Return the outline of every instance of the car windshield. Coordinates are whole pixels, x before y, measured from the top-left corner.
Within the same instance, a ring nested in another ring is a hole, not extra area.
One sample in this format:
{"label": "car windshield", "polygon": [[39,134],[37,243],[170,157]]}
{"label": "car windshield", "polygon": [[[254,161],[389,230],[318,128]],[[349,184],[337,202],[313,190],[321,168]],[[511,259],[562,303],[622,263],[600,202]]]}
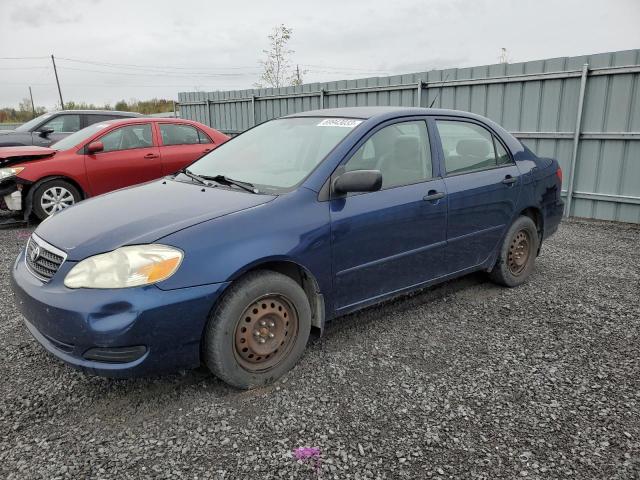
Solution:
{"label": "car windshield", "polygon": [[50,146],[50,148],[60,151],[67,150],[77,146],[101,130],[109,126],[107,123],[97,123],[76,132],[64,138]]}
{"label": "car windshield", "polygon": [[47,118],[51,117],[53,113],[46,113],[39,116],[21,125],[15,129],[18,132],[28,132],[37,125]]}
{"label": "car windshield", "polygon": [[210,177],[223,175],[229,178],[253,184],[262,191],[277,191],[294,187],[307,177],[332,149],[352,131],[363,120],[340,118],[301,117],[277,119],[260,125],[225,143],[190,166],[189,171],[200,176]]}

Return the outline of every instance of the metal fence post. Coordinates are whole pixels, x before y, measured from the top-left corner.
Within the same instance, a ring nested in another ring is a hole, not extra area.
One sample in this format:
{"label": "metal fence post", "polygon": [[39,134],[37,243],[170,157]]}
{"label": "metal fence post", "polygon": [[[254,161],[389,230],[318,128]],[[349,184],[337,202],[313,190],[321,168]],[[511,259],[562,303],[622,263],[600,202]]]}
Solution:
{"label": "metal fence post", "polygon": [[581,130],[581,124],[585,92],[589,65],[585,63],[582,68],[580,85],[579,98],[573,142],[572,155],[569,170],[567,193],[567,198],[564,215],[566,219],[570,216],[574,185],[575,170],[576,166]]}
{"label": "metal fence post", "polygon": [[423,81],[421,80],[419,80],[417,84],[417,107],[421,107],[422,105],[422,93]]}
{"label": "metal fence post", "polygon": [[208,125],[209,127],[213,127],[212,123],[211,110],[211,101],[208,97],[206,100],[207,117]]}
{"label": "metal fence post", "polygon": [[256,99],[255,95],[252,95],[251,100],[251,125],[252,127],[256,125],[255,105],[255,99]]}

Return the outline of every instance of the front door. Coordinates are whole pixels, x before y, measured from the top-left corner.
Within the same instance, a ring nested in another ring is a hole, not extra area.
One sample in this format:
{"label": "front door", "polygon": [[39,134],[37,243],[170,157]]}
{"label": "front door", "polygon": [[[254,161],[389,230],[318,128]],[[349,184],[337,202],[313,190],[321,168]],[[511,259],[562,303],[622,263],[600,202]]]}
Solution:
{"label": "front door", "polygon": [[390,124],[377,129],[338,171],[377,169],[382,172],[383,184],[381,191],[350,195],[330,200],[331,229],[333,261],[335,307],[338,313],[343,313],[380,298],[426,282],[443,274],[443,267],[446,225],[447,200],[444,194],[444,181],[433,178],[430,145],[425,121],[421,119]]}
{"label": "front door", "polygon": [[[37,131],[32,132],[33,144],[39,146],[47,147],[70,135],[78,131],[83,127],[81,122],[82,118],[80,114],[61,114],[55,116],[39,127]],[[43,136],[39,132],[45,129],[49,129],[53,131]]]}
{"label": "front door", "polygon": [[96,140],[104,143],[104,150],[93,154],[85,155],[86,171],[93,195],[97,195],[128,186],[162,177],[163,174],[159,150],[153,139],[151,124],[132,124],[112,130]]}
{"label": "front door", "polygon": [[514,215],[520,189],[520,172],[500,140],[482,125],[474,122],[449,119],[435,119],[439,135],[446,174],[445,181],[448,203],[447,248],[446,261],[449,274],[482,264],[499,244]]}

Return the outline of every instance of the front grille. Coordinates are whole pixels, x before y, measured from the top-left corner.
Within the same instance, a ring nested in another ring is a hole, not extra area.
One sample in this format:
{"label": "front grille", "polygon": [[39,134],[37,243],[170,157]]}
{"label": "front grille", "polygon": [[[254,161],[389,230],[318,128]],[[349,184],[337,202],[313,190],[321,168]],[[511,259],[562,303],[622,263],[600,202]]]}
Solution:
{"label": "front grille", "polygon": [[44,241],[34,234],[33,234],[28,241],[25,254],[25,262],[30,272],[42,281],[47,282],[54,276],[66,258],[66,254],[60,250]]}

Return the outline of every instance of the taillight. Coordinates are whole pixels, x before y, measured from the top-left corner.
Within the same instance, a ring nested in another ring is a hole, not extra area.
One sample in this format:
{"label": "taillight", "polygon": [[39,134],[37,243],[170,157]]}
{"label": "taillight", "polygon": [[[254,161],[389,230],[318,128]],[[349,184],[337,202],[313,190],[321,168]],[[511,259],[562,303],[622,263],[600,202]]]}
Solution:
{"label": "taillight", "polygon": [[561,184],[562,184],[563,176],[562,169],[559,167],[558,166],[556,173],[557,176]]}

